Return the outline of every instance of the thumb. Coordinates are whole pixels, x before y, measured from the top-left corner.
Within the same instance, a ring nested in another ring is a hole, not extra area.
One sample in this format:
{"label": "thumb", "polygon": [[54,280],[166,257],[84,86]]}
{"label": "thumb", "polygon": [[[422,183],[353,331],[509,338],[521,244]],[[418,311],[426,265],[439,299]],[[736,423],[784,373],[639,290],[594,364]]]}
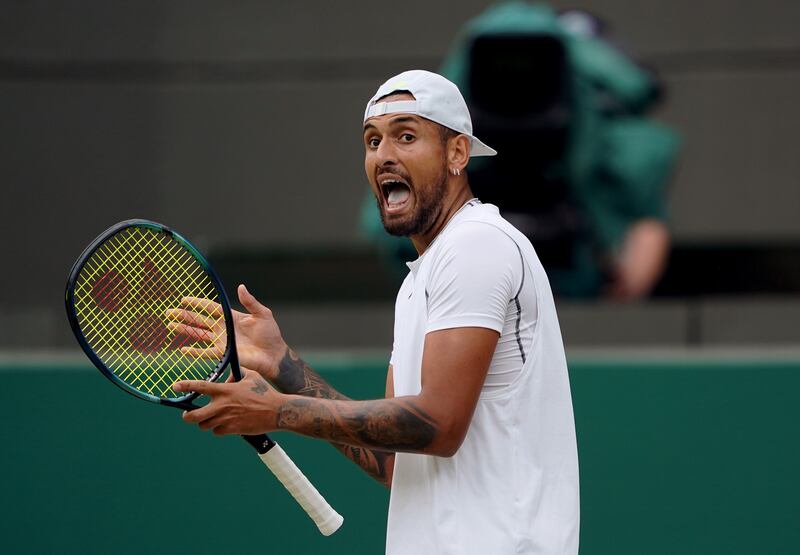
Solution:
{"label": "thumb", "polygon": [[237,291],[239,299],[241,303],[250,314],[261,314],[270,311],[267,307],[263,305],[249,292],[244,284],[240,284]]}
{"label": "thumb", "polygon": [[195,392],[200,394],[212,396],[220,391],[221,384],[209,382],[202,380],[182,380],[184,381],[179,381],[173,384],[172,389],[177,392]]}

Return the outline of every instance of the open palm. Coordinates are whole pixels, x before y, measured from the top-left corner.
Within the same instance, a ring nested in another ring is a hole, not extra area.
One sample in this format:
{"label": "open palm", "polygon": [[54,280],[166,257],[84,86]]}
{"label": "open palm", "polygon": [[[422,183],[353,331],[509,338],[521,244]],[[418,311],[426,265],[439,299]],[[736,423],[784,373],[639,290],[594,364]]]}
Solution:
{"label": "open palm", "polygon": [[[240,365],[255,370],[267,379],[273,379],[277,372],[277,367],[287,348],[279,329],[270,309],[263,305],[248,291],[244,285],[240,285],[237,292],[240,300],[247,312],[232,311],[236,336],[236,344]],[[181,307],[168,310],[166,314],[170,320],[169,327],[176,333],[203,344],[203,346],[185,346],[180,349],[183,353],[205,358],[221,358],[227,346],[227,334],[221,304],[197,297],[186,297],[181,300]]]}

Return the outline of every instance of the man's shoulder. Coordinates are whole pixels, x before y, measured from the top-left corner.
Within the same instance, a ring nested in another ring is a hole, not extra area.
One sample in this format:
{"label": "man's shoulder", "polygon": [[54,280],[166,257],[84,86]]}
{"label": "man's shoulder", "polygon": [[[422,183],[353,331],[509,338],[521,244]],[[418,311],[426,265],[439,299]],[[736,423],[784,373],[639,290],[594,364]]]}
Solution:
{"label": "man's shoulder", "polygon": [[460,218],[445,235],[442,242],[449,246],[464,244],[473,248],[488,244],[502,248],[502,246],[517,243],[517,239],[514,235],[515,228],[499,215],[495,207],[491,205],[483,205]]}
{"label": "man's shoulder", "polygon": [[518,259],[520,250],[514,238],[493,218],[473,217],[460,219],[444,234],[424,266],[426,270],[435,272],[446,267],[469,273],[490,267],[500,272],[506,262]]}

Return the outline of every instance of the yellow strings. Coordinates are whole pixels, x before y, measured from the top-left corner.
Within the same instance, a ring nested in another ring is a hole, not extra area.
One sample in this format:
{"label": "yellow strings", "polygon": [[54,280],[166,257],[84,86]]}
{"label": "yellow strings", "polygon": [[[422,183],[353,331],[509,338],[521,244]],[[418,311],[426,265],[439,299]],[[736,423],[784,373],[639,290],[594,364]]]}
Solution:
{"label": "yellow strings", "polygon": [[[75,305],[79,325],[90,347],[113,373],[135,389],[161,397],[177,397],[170,387],[179,379],[206,379],[222,358],[213,353],[213,344],[185,343],[204,350],[196,354],[185,354],[173,345],[175,334],[166,327],[166,310],[179,307],[182,297],[196,297],[208,300],[208,307],[219,301],[212,281],[194,257],[170,236],[149,228],[130,227],[113,236],[99,247],[82,268],[75,287]],[[216,340],[226,333],[221,325]]]}

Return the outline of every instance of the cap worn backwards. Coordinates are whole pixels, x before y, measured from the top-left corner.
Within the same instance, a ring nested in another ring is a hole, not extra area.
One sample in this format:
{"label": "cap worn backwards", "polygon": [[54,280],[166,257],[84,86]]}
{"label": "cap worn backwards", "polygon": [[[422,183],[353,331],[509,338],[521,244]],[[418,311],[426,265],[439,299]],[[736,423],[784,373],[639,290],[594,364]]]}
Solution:
{"label": "cap worn backwards", "polygon": [[[498,153],[474,136],[470,114],[465,101],[456,85],[442,76],[428,71],[420,70],[410,70],[394,76],[381,85],[367,104],[364,117],[364,122],[373,117],[394,113],[406,113],[418,115],[469,137],[471,142],[470,156],[492,156]],[[399,91],[408,91],[415,99],[390,102],[376,102],[381,98]]]}

